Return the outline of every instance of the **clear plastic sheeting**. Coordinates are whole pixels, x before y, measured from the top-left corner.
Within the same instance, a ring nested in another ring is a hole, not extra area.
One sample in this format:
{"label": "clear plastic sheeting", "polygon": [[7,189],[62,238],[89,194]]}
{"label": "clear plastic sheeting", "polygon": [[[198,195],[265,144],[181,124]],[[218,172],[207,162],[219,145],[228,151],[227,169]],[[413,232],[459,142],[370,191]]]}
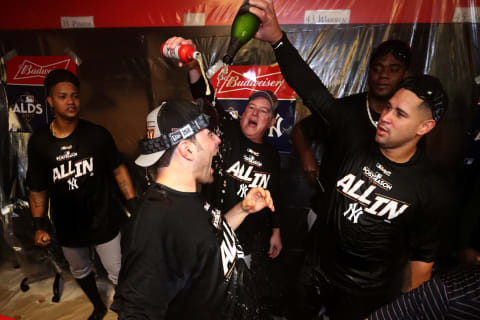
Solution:
{"label": "clear plastic sheeting", "polygon": [[65,266],[65,262],[58,244],[52,243],[49,247],[43,248],[35,246],[33,241],[34,233],[29,206],[26,201],[18,200],[15,202],[3,207],[1,211],[1,218],[4,236],[7,243],[13,250],[16,259],[23,273],[28,280],[28,282],[32,282],[44,279],[57,273],[61,274],[62,270]]}
{"label": "clear plastic sheeting", "polygon": [[[340,97],[367,90],[367,69],[372,49],[386,39],[401,39],[412,46],[412,73],[428,73],[440,78],[450,98],[450,108],[438,126],[427,139],[427,148],[438,169],[454,183],[462,165],[465,133],[470,127],[478,96],[473,80],[480,72],[480,54],[477,13],[479,1],[424,1],[315,1],[297,2],[275,1],[281,23],[296,23],[283,25],[283,29],[296,48],[335,96]],[[81,86],[81,117],[106,127],[112,134],[119,149],[123,154],[139,194],[143,192],[145,172],[132,163],[138,153],[137,143],[144,135],[146,114],[164,100],[171,98],[191,98],[186,71],[179,68],[176,62],[163,58],[160,53],[160,45],[173,35],[193,39],[208,68],[223,57],[229,41],[229,24],[236,10],[216,2],[213,8],[209,7],[205,26],[169,27],[162,20],[167,17],[157,10],[148,23],[103,23],[98,14],[94,20],[97,27],[119,27],[110,29],[83,29],[12,31],[0,30],[0,57],[13,49],[20,55],[60,55],[73,51],[82,62],[78,69]],[[25,182],[27,135],[8,133],[8,108],[10,104],[6,100],[5,83],[0,83],[0,151],[1,155],[0,184],[0,207],[11,215],[18,210],[28,216],[28,207],[18,204],[28,200]],[[277,62],[270,44],[252,40],[241,49],[233,61],[238,65],[269,65]],[[298,20],[308,10],[330,10],[350,10],[348,23],[336,24],[319,18],[324,12],[313,12],[308,24]],[[2,214],[4,237],[17,251],[23,248],[26,255],[36,255],[31,242],[16,242],[11,219]],[[182,22],[189,5],[176,8],[174,3],[167,5]],[[74,16],[79,10],[74,7],[71,12],[53,12],[53,14]],[[285,184],[286,201],[295,186]],[[303,116],[308,112],[300,103],[295,111]],[[145,6],[145,1],[141,1],[130,12],[136,12]],[[143,11],[133,17],[142,21],[141,16],[152,12]],[[290,173],[287,160],[284,170],[285,175]],[[42,28],[39,23],[25,29]],[[27,9],[46,20],[39,12]],[[15,19],[21,22],[27,23],[29,19]],[[455,7],[464,7],[471,10],[459,10]],[[150,9],[163,2],[156,1]],[[50,6],[40,5],[45,11]],[[219,19],[216,24],[209,19]],[[123,6],[116,3],[111,7]]]}

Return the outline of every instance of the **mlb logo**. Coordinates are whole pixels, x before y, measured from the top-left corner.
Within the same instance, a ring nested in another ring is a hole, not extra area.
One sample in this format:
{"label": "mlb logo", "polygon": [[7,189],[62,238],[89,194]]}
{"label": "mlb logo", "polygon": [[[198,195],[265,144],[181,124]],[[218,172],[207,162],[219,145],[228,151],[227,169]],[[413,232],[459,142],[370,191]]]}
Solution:
{"label": "mlb logo", "polygon": [[23,101],[26,103],[34,103],[35,98],[34,97],[33,95],[23,95],[21,96]]}

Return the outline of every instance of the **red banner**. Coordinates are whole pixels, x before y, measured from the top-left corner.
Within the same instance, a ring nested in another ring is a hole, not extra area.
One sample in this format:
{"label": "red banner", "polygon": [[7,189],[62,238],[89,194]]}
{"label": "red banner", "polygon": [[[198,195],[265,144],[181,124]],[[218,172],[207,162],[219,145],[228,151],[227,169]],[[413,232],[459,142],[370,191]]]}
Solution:
{"label": "red banner", "polygon": [[50,122],[53,118],[53,111],[47,104],[43,82],[46,75],[53,69],[66,69],[76,73],[76,64],[69,56],[17,56],[6,62],[7,78],[7,94],[9,113],[9,131],[14,132],[32,132],[36,129]]}
{"label": "red banner", "polygon": [[217,97],[221,99],[225,98],[246,99],[255,91],[264,90],[272,90],[279,100],[295,100],[296,94],[288,85],[282,75],[279,66],[275,66],[230,66],[226,74],[223,79],[219,81],[218,76],[222,69],[215,73],[211,80],[212,84],[216,89]]}
{"label": "red banner", "polygon": [[65,69],[76,73],[76,66],[73,60],[68,56],[17,56],[8,61],[6,65],[7,75],[7,84],[36,85],[43,85],[44,78],[52,69]]}
{"label": "red banner", "polygon": [[[24,1],[3,1],[0,19],[0,30],[29,29],[90,28],[192,26],[230,25],[236,12],[243,0],[220,1],[216,0],[186,0],[168,1],[148,0],[126,1],[102,0],[66,1],[54,0],[46,2],[30,0]],[[280,24],[328,24],[349,23],[354,24],[377,23],[436,23],[469,22],[478,23],[480,19],[480,0],[405,0],[401,1],[387,0],[305,0],[301,1],[273,0]]]}

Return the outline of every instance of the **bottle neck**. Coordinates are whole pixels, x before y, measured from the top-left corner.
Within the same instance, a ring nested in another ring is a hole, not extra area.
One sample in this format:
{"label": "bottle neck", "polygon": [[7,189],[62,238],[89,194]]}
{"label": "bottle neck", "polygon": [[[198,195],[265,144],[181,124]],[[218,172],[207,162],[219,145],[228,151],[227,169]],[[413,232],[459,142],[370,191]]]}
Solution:
{"label": "bottle neck", "polygon": [[228,65],[230,65],[233,63],[233,59],[236,54],[242,46],[243,44],[239,39],[231,37],[230,44],[229,44],[227,52],[223,58],[223,62]]}

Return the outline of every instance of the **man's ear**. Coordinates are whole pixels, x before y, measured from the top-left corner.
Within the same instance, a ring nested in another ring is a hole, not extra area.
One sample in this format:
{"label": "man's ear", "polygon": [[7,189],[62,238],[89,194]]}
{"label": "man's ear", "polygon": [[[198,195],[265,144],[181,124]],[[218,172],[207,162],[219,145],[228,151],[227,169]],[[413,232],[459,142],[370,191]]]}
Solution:
{"label": "man's ear", "polygon": [[188,140],[183,140],[178,144],[177,149],[177,150],[181,156],[187,160],[192,161],[195,159],[195,147],[193,143],[187,139]]}
{"label": "man's ear", "polygon": [[428,120],[424,120],[420,125],[417,131],[417,135],[418,135],[422,136],[427,134],[429,132],[434,128],[436,124],[435,120],[431,119],[426,119]]}
{"label": "man's ear", "polygon": [[53,101],[51,97],[49,96],[47,96],[47,101],[51,108],[52,107],[53,109],[53,105],[52,101]]}
{"label": "man's ear", "polygon": [[277,120],[276,115],[272,118],[271,123],[269,127],[271,127],[275,125]]}

